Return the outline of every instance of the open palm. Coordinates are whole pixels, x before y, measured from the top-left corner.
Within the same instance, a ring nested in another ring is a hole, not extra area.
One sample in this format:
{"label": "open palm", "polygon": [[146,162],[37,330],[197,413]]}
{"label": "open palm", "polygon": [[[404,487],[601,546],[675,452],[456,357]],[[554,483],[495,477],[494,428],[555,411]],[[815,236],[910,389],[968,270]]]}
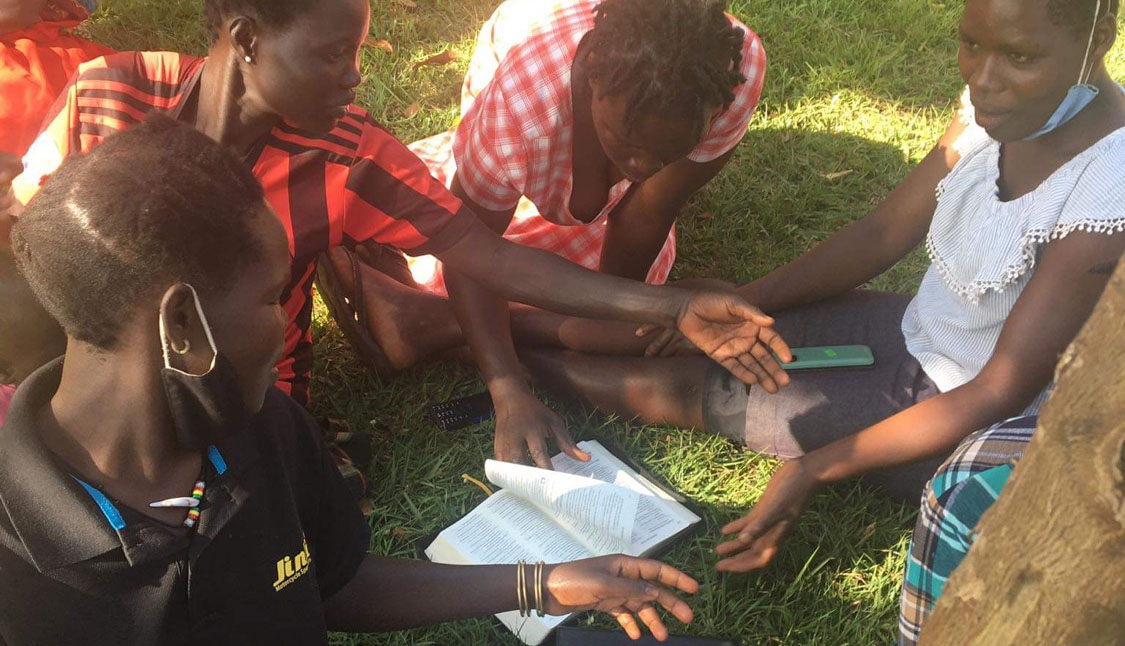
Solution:
{"label": "open palm", "polygon": [[774,354],[786,362],[792,359],[788,345],[773,328],[774,320],[736,294],[716,291],[697,291],[692,294],[677,318],[677,327],[682,334],[715,361],[723,366],[746,384],[758,384],[772,394],[790,381]]}
{"label": "open palm", "polygon": [[663,641],[667,636],[667,630],[656,608],[661,607],[682,622],[689,623],[694,617],[691,609],[675,592],[694,594],[700,587],[695,580],[677,569],[656,561],[619,555],[611,555],[550,566],[545,576],[546,588],[546,610],[548,614],[557,615],[576,611],[592,609],[612,615],[634,640],[642,636],[638,618],[658,640]]}
{"label": "open palm", "polygon": [[719,571],[732,572],[748,572],[762,568],[769,564],[778,552],[782,542],[792,528],[820,485],[806,472],[800,459],[795,459],[787,462],[774,474],[761,498],[745,516],[724,526],[721,531],[725,535],[735,537],[718,545],[716,551],[722,558],[716,566]]}

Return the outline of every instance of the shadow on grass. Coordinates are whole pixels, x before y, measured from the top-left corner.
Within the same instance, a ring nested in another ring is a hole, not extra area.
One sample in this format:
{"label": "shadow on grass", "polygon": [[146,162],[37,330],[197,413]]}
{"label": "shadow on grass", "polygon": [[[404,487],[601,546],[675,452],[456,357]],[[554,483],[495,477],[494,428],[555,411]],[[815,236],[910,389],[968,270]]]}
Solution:
{"label": "shadow on grass", "polygon": [[[829,488],[816,497],[769,568],[751,574],[720,574],[713,569],[719,558],[713,550],[722,541],[721,526],[744,515],[761,494],[779,462],[749,453],[722,439],[691,431],[631,424],[569,406],[565,408],[572,428],[582,429],[582,437],[609,438],[695,502],[702,511],[707,526],[700,535],[673,548],[660,559],[682,569],[702,583],[704,589],[691,601],[697,617],[692,626],[674,626],[673,633],[730,637],[741,644],[820,644],[829,645],[886,643],[892,640],[903,557],[916,509],[914,505],[899,505],[878,495],[871,488],[852,482]],[[603,617],[591,620],[595,625],[613,629],[614,621]]]}
{"label": "shadow on grass", "polygon": [[[664,560],[690,569],[693,576],[700,577],[714,593],[704,597],[696,608],[699,619],[691,632],[728,636],[747,644],[823,644],[827,645],[888,643],[892,638],[901,580],[901,568],[914,510],[879,498],[870,491],[852,483],[820,494],[807,510],[773,562],[763,570],[746,574],[722,574],[714,571],[716,545],[720,543],[720,525],[711,528],[712,536],[703,538],[685,554],[671,553]],[[748,507],[712,505],[706,508],[707,517],[731,521],[747,513]]]}
{"label": "shadow on grass", "polygon": [[[714,566],[719,559],[714,552],[723,525],[742,516],[757,501],[779,462],[752,454],[720,438],[696,432],[631,424],[588,415],[583,426],[581,414],[571,422],[589,429],[586,435],[607,436],[701,506],[708,527],[699,537],[677,546],[661,560],[682,568],[705,585],[693,603],[698,617],[693,625],[677,632],[726,636],[746,644],[870,644],[891,641],[901,581],[902,561],[917,507],[893,503],[860,483],[842,483],[817,495],[771,565],[760,572],[742,575],[716,573]],[[599,620],[600,624],[611,627],[612,621]]]}
{"label": "shadow on grass", "polygon": [[[727,167],[688,205],[678,225],[679,238],[678,257],[673,273],[674,278],[715,277],[738,283],[753,279],[793,259],[850,222],[863,217],[903,179],[914,166],[899,147],[840,132],[763,128],[750,130]],[[910,293],[924,270],[924,264],[917,263],[893,270],[890,285],[884,280],[880,288]]]}

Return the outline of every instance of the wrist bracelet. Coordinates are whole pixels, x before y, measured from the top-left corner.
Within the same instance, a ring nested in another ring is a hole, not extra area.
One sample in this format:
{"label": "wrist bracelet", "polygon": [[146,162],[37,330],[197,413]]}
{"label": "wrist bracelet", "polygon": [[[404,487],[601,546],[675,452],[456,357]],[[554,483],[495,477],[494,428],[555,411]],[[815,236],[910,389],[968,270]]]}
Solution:
{"label": "wrist bracelet", "polygon": [[528,607],[525,577],[525,561],[519,560],[516,567],[517,591],[517,600],[519,611],[521,617],[530,616],[530,608]]}
{"label": "wrist bracelet", "polygon": [[543,579],[544,561],[538,561],[535,565],[535,569],[534,573],[535,583],[534,581],[536,610],[538,617],[546,617],[544,606],[543,583]]}

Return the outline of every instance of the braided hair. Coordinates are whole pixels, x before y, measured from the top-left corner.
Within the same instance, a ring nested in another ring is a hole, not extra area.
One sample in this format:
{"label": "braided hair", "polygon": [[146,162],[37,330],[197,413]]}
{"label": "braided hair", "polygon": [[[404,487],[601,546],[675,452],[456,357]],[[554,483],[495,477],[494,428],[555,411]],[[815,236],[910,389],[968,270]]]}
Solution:
{"label": "braided hair", "polygon": [[588,66],[590,77],[599,81],[603,94],[624,95],[626,100],[626,126],[631,129],[643,109],[695,120],[701,129],[708,109],[728,107],[734,99],[735,88],[746,80],[740,70],[745,33],[732,25],[724,12],[726,0],[606,0],[595,8],[595,26],[588,36]]}
{"label": "braided hair", "polygon": [[45,310],[60,323],[69,336],[106,350],[116,345],[122,318],[131,315],[140,300],[181,280],[205,292],[224,293],[233,283],[240,270],[261,258],[262,248],[254,228],[255,219],[267,213],[260,185],[243,162],[202,133],[159,114],[129,129],[111,136],[85,156],[71,156],[45,184],[12,229],[12,243],[16,264]]}
{"label": "braided hair", "polygon": [[[1079,33],[1087,34],[1092,26],[1092,19],[1098,0],[1047,0],[1047,7],[1051,21],[1057,25],[1070,28]],[[1116,14],[1118,6],[1118,0],[1101,0],[1101,7],[1098,18],[1111,14]]]}

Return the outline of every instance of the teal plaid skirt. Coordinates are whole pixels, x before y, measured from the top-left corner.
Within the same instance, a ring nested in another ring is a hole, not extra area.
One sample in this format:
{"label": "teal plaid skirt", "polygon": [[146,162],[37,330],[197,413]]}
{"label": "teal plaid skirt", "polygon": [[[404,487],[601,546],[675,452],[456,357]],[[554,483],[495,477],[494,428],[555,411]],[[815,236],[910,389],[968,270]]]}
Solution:
{"label": "teal plaid skirt", "polygon": [[984,513],[995,501],[1011,475],[1014,464],[1023,454],[1035,429],[1037,418],[1031,416],[1012,419],[975,433],[966,438],[926,485],[907,560],[900,607],[899,646],[913,646],[918,641],[922,625],[943,592],[946,581],[965,556],[975,538],[974,529]]}

